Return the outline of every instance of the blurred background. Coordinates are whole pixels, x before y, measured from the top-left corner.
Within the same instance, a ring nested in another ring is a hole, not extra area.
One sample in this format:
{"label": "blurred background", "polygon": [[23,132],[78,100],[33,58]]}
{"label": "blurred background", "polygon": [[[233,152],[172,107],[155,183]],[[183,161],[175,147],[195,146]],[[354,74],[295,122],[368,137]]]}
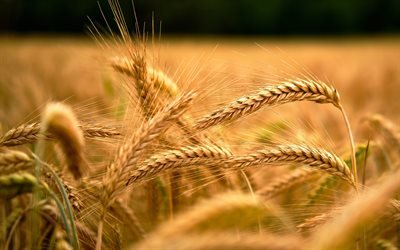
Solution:
{"label": "blurred background", "polygon": [[[396,33],[400,31],[400,0],[326,0],[322,1],[306,0],[299,1],[285,0],[206,0],[199,1],[188,0],[134,0],[140,22],[151,23],[152,12],[157,23],[163,20],[162,29],[169,34],[255,34],[259,35],[324,34],[357,34]],[[0,0],[0,31],[10,33],[38,33],[82,33],[86,31],[85,26],[89,23],[87,17],[97,21],[103,20],[99,7],[101,5],[107,18],[112,17],[106,0]],[[133,24],[132,5],[131,0],[119,0],[122,8],[126,13],[128,23]]]}
{"label": "blurred background", "polygon": [[[183,88],[202,88],[213,94],[207,102],[211,106],[203,105],[203,114],[216,106],[281,78],[306,77],[315,77],[335,85],[341,94],[343,101],[355,123],[367,113],[378,112],[397,119],[400,106],[398,95],[400,83],[400,0],[291,0],[134,0],[138,21],[150,31],[153,16],[157,35],[161,31],[161,42],[156,44],[159,48],[151,50],[157,57],[156,67],[162,70]],[[31,113],[35,114],[48,100],[65,100],[78,106],[87,101],[97,105],[85,105],[104,113],[105,107],[110,107],[121,96],[116,92],[110,91],[110,86],[119,86],[122,76],[115,73],[110,66],[109,59],[115,57],[117,51],[114,47],[100,46],[89,32],[88,27],[93,27],[90,20],[98,27],[106,27],[106,19],[114,32],[118,32],[108,0],[0,0],[0,107],[0,123],[7,128],[28,120]],[[122,11],[130,30],[134,31],[134,12],[131,0],[119,0]],[[326,124],[334,124],[338,117],[325,112],[325,107],[321,107],[326,117],[318,116]],[[288,105],[287,115],[292,115],[292,106]]]}

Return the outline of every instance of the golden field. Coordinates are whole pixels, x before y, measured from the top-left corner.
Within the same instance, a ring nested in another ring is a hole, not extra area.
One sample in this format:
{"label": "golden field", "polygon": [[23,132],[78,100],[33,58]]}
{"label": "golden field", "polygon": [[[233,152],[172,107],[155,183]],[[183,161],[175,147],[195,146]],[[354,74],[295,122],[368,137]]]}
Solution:
{"label": "golden field", "polygon": [[[396,198],[400,190],[399,154],[400,138],[399,120],[400,54],[400,37],[340,38],[290,38],[163,37],[160,41],[118,43],[112,40],[70,37],[4,37],[0,39],[0,135],[0,195],[1,227],[0,246],[6,248],[74,249],[398,249],[400,240],[398,235],[400,203]],[[355,144],[356,173],[352,167],[352,152],[341,108],[348,115]],[[134,73],[125,72],[115,65],[116,59],[131,60],[125,66]],[[213,118],[225,112],[225,116],[208,126],[203,118]],[[152,91],[146,92],[146,83]]]}

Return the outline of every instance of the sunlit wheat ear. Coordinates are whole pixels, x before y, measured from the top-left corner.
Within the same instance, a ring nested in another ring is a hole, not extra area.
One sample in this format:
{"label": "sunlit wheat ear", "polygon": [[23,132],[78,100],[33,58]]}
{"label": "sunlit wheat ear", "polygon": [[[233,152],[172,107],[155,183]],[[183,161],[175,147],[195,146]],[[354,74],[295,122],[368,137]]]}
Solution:
{"label": "sunlit wheat ear", "polygon": [[136,165],[138,158],[141,154],[150,144],[150,143],[161,135],[169,128],[170,122],[174,121],[182,115],[189,107],[193,100],[194,94],[190,93],[179,98],[170,104],[158,113],[151,119],[140,127],[133,135],[128,137],[124,144],[121,145],[113,162],[108,167],[102,182],[103,184],[102,201],[106,208],[115,199],[115,195],[124,189],[126,183],[129,177],[129,172]]}
{"label": "sunlit wheat ear", "polygon": [[38,181],[34,176],[30,174],[25,172],[20,172],[22,173],[16,173],[8,175],[0,176],[0,200],[3,199],[10,199],[18,195],[26,193],[31,193],[34,188],[39,185]]}
{"label": "sunlit wheat ear", "polygon": [[[9,147],[15,146],[32,143],[36,142],[39,139],[55,139],[51,134],[41,134],[41,123],[31,123],[29,124],[24,124],[8,131],[0,140],[0,146],[4,146]],[[83,131],[85,138],[112,138],[120,136],[121,134],[117,127],[110,126],[98,124],[83,124],[79,126]]]}
{"label": "sunlit wheat ear", "polygon": [[139,245],[134,249],[142,250],[153,249],[176,250],[299,250],[303,249],[304,241],[300,238],[292,236],[267,234],[267,233],[256,234],[246,233],[218,232],[213,233],[187,234],[174,236],[167,238],[157,239],[150,242],[148,241]]}
{"label": "sunlit wheat ear", "polygon": [[308,218],[302,223],[298,225],[297,226],[298,233],[299,232],[304,233],[314,229],[319,226],[325,223],[333,217],[338,214],[336,210],[335,213],[331,212],[323,213],[313,217],[309,218]]}
{"label": "sunlit wheat ear", "polygon": [[205,129],[225,122],[229,122],[248,115],[251,114],[264,107],[298,101],[313,101],[319,103],[330,103],[339,108],[339,103],[340,97],[335,87],[329,86],[322,82],[307,80],[292,80],[275,85],[271,85],[261,89],[255,93],[250,95],[241,97],[227,105],[222,107],[196,121],[195,129]]}
{"label": "sunlit wheat ear", "polygon": [[262,165],[270,165],[279,164],[298,163],[303,164],[339,177],[348,182],[351,186],[356,187],[354,177],[345,162],[340,158],[334,154],[323,149],[313,147],[306,145],[279,145],[264,150],[260,150],[255,153],[243,156],[235,157],[228,161],[227,162],[226,168],[238,169]]}
{"label": "sunlit wheat ear", "polygon": [[0,175],[3,175],[15,172],[22,170],[27,170],[33,168],[33,160],[26,154],[24,152],[12,150],[7,150],[3,152],[0,152]]}
{"label": "sunlit wheat ear", "polygon": [[81,178],[83,173],[83,168],[85,164],[84,151],[84,137],[82,131],[79,127],[79,123],[71,109],[66,105],[59,103],[52,103],[47,105],[42,119],[43,121],[43,131],[48,133],[55,137],[59,143],[65,155],[67,166],[69,171],[77,180]]}
{"label": "sunlit wheat ear", "polygon": [[264,187],[256,192],[259,196],[265,199],[269,199],[286,191],[294,187],[305,183],[310,180],[316,179],[320,177],[319,171],[313,169],[305,168],[300,169],[296,170],[280,177],[274,179]]}
{"label": "sunlit wheat ear", "polygon": [[139,167],[131,173],[128,181],[127,185],[138,182],[146,178],[158,175],[161,173],[171,169],[175,169],[188,167],[192,165],[210,162],[211,163],[216,160],[219,161],[222,159],[227,159],[232,154],[223,148],[215,146],[189,146],[178,149],[169,151],[159,154],[153,156],[149,159],[144,162],[142,166]]}
{"label": "sunlit wheat ear", "polygon": [[[171,97],[176,97],[178,93],[178,88],[174,81],[167,76],[166,74],[161,71],[149,66],[147,66],[146,70],[147,82],[151,84],[155,89],[159,89],[167,94]],[[134,68],[134,61],[124,57],[116,57],[111,59],[111,65],[115,71],[119,72],[131,77],[135,77],[136,75]]]}
{"label": "sunlit wheat ear", "polygon": [[14,128],[10,130],[1,138],[0,145],[5,146],[15,146],[34,142],[38,140],[41,135],[40,134],[40,124],[38,123],[32,123],[30,124],[24,124],[16,128]]}
{"label": "sunlit wheat ear", "polygon": [[136,164],[139,157],[150,144],[152,142],[164,133],[169,127],[170,123],[180,117],[189,107],[192,102],[194,95],[193,93],[189,93],[182,96],[167,106],[139,128],[133,135],[128,137],[124,143],[119,148],[114,160],[107,168],[105,176],[102,180],[100,193],[99,196],[102,207],[101,216],[98,228],[96,245],[96,249],[100,250],[102,245],[103,224],[106,211],[114,202],[117,197],[117,195],[123,191],[129,178],[129,171],[136,167]]}
{"label": "sunlit wheat ear", "polygon": [[320,229],[312,235],[311,240],[307,248],[312,250],[316,249],[320,250],[343,249],[346,243],[350,242],[353,238],[369,221],[374,219],[380,212],[390,201],[390,200],[396,193],[400,191],[400,170],[392,174],[381,184],[375,188],[365,192],[358,196],[347,205],[343,207],[342,211],[338,216],[334,217],[331,221],[320,227]]}

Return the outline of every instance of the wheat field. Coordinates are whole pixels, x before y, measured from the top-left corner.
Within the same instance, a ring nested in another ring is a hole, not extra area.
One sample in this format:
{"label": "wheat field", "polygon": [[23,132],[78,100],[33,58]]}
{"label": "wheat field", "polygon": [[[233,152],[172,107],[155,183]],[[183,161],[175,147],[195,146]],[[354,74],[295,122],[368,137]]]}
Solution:
{"label": "wheat field", "polygon": [[399,107],[398,92],[400,85],[400,42],[399,37],[307,38],[290,39],[258,37],[243,38],[151,36],[131,35],[123,26],[113,37],[105,34],[82,37],[0,36],[0,213],[0,246],[4,249],[329,249],[396,249],[400,248],[399,228],[400,202],[397,198],[400,188],[399,150],[400,146]]}

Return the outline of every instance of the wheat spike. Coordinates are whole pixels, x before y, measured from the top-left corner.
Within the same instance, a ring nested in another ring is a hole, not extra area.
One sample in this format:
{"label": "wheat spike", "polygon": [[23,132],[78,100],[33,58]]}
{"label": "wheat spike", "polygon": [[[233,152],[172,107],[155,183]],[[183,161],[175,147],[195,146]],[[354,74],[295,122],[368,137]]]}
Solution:
{"label": "wheat spike", "polygon": [[102,183],[104,185],[102,197],[102,201],[106,208],[107,206],[114,201],[115,195],[125,187],[125,184],[129,177],[128,173],[132,166],[135,166],[139,156],[153,140],[160,136],[168,127],[168,123],[176,119],[185,112],[192,102],[193,94],[189,93],[178,99],[166,107],[146,123],[119,148],[115,160],[111,163],[107,169],[107,171]]}
{"label": "wheat spike", "polygon": [[82,131],[79,127],[79,123],[71,109],[66,105],[59,103],[52,103],[47,105],[46,109],[43,116],[43,131],[52,134],[59,142],[66,157],[68,169],[77,180],[81,178],[83,173],[82,169],[85,164],[84,151],[83,153],[84,145],[84,139]]}
{"label": "wheat spike", "polygon": [[27,170],[32,168],[33,166],[33,162],[31,158],[26,154],[24,152],[11,150],[6,150],[8,151],[1,152],[0,155],[0,175],[3,175],[15,172],[22,170]]}
{"label": "wheat spike", "polygon": [[304,80],[298,79],[300,80],[292,80],[276,85],[268,86],[258,91],[254,94],[244,96],[217,110],[199,119],[195,125],[195,129],[202,130],[225,122],[232,121],[250,114],[265,106],[278,105],[296,101],[313,101],[319,103],[330,103],[339,108],[339,102],[340,98],[336,89],[320,81]]}
{"label": "wheat spike", "polygon": [[[171,97],[176,97],[178,93],[178,88],[176,84],[165,74],[161,71],[154,68],[150,66],[147,66],[146,70],[147,82],[151,83],[156,89],[160,89],[165,92]],[[122,73],[126,75],[131,77],[135,77],[136,75],[134,68],[134,60],[130,60],[125,57],[116,57],[111,59],[111,65],[117,72]]]}
{"label": "wheat spike", "polygon": [[36,178],[30,174],[25,172],[20,172],[22,173],[18,173],[2,176],[0,176],[0,199],[10,199],[18,195],[32,192],[32,191],[34,187],[39,185],[39,184]]}
{"label": "wheat spike", "polygon": [[[24,124],[17,127],[9,130],[0,140],[0,146],[4,146],[9,147],[21,145],[25,144],[34,143],[39,139],[44,139],[48,140],[50,139],[54,139],[52,135],[48,134],[40,134],[41,129],[42,131],[40,123],[31,123],[27,124]],[[83,124],[78,126],[83,130],[83,135],[87,138],[112,138],[120,136],[122,134],[118,131],[118,127],[112,126],[107,126],[99,124]]]}
{"label": "wheat spike", "polygon": [[297,185],[300,185],[309,180],[317,178],[320,176],[318,174],[319,172],[313,169],[305,168],[301,168],[287,174],[274,180],[261,189],[256,192],[257,194],[265,199],[269,199]]}
{"label": "wheat spike", "polygon": [[263,164],[301,163],[326,172],[332,175],[338,176],[346,181],[355,188],[356,186],[354,177],[345,162],[337,156],[323,149],[313,147],[306,145],[279,145],[274,147],[263,150],[260,150],[255,153],[246,156],[232,157],[232,159],[227,162],[226,168],[232,169],[245,168],[251,166],[255,166]]}
{"label": "wheat spike", "polygon": [[230,153],[223,148],[215,146],[188,146],[175,150],[171,150],[164,153],[153,156],[143,164],[143,165],[132,172],[128,181],[127,185],[134,182],[138,182],[146,177],[150,177],[156,175],[169,169],[176,169],[182,167],[186,167],[195,164],[204,163],[215,160],[226,159],[230,156]]}
{"label": "wheat spike", "polygon": [[314,229],[319,226],[325,223],[335,215],[331,212],[330,213],[326,213],[320,214],[316,216],[309,218],[308,218],[302,223],[297,226],[298,233],[299,232],[306,232],[310,230]]}

